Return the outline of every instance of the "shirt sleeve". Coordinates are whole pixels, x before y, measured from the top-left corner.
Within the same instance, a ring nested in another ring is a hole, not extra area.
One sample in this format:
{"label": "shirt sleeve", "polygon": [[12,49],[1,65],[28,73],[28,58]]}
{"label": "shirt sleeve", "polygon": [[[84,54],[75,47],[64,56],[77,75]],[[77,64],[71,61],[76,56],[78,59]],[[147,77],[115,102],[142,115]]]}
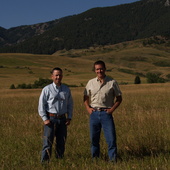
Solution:
{"label": "shirt sleeve", "polygon": [[42,91],[40,96],[39,99],[38,111],[40,116],[41,116],[42,120],[44,121],[48,119],[46,111],[47,99],[47,95],[45,89],[45,87]]}
{"label": "shirt sleeve", "polygon": [[89,90],[89,82],[88,82],[84,90],[84,94],[85,96],[89,96],[90,95]]}
{"label": "shirt sleeve", "polygon": [[121,96],[122,94],[122,93],[116,80],[115,80],[113,84],[114,92],[115,92],[115,96]]}
{"label": "shirt sleeve", "polygon": [[68,100],[67,111],[67,116],[68,114],[67,118],[69,119],[72,119],[73,109],[73,100],[70,89],[69,88],[68,94],[69,92],[68,96]]}

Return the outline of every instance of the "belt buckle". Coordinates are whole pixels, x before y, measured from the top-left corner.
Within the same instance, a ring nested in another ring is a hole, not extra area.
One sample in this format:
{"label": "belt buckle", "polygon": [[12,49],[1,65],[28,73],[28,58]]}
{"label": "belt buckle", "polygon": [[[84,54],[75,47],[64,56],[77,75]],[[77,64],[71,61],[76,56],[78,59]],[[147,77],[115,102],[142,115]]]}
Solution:
{"label": "belt buckle", "polygon": [[58,118],[59,118],[59,114],[56,114],[55,117]]}
{"label": "belt buckle", "polygon": [[99,108],[98,107],[94,108],[96,111],[102,111],[102,108]]}
{"label": "belt buckle", "polygon": [[104,111],[106,109],[102,108],[99,108],[99,111]]}
{"label": "belt buckle", "polygon": [[100,111],[105,111],[107,109],[105,108],[95,108],[95,110]]}
{"label": "belt buckle", "polygon": [[62,115],[52,113],[48,114],[52,117],[58,118],[62,116]]}
{"label": "belt buckle", "polygon": [[60,114],[56,114],[56,118],[61,118],[65,117],[65,114],[61,114],[60,116]]}

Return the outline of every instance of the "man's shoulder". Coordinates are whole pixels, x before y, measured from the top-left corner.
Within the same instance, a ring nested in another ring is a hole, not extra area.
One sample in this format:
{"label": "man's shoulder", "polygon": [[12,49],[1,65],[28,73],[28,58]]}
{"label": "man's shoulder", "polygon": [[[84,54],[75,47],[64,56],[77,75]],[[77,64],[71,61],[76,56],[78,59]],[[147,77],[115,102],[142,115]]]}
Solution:
{"label": "man's shoulder", "polygon": [[43,90],[45,90],[49,89],[52,85],[52,84],[53,83],[49,84],[44,87],[43,86]]}
{"label": "man's shoulder", "polygon": [[92,82],[97,81],[97,77],[91,79],[87,82]]}
{"label": "man's shoulder", "polygon": [[68,89],[70,89],[68,85],[66,84],[61,84],[62,88],[70,90]]}
{"label": "man's shoulder", "polygon": [[113,78],[109,76],[106,76],[106,80],[109,81],[115,82],[117,81]]}

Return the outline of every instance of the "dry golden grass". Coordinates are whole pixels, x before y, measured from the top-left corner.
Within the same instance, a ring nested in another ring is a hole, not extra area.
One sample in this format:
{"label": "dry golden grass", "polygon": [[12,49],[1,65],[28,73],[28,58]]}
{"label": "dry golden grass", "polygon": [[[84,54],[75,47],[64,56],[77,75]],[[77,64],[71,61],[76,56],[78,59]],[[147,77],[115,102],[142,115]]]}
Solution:
{"label": "dry golden grass", "polygon": [[[125,85],[120,86],[123,93],[123,101],[120,107],[115,111],[114,116],[117,132],[118,152],[121,159],[116,165],[110,164],[107,160],[107,146],[103,134],[101,136],[101,157],[99,161],[95,162],[91,162],[89,132],[89,116],[83,104],[83,87],[75,88],[71,88],[74,101],[74,114],[72,122],[68,129],[68,135],[66,147],[65,158],[62,160],[56,160],[53,153],[48,169],[56,170],[57,169],[100,169],[115,169],[119,170],[124,169],[159,169],[168,170],[170,167],[170,159],[169,155],[170,147],[170,98],[170,84],[167,83],[161,84]],[[0,89],[0,108],[1,112],[0,116],[1,122],[0,130],[1,132],[0,147],[1,151],[0,160],[0,169],[42,169],[40,162],[40,153],[42,146],[42,121],[37,112],[38,100],[41,90],[18,90]]]}
{"label": "dry golden grass", "polygon": [[[120,44],[86,49],[65,51],[59,51],[52,55],[44,55],[22,54],[12,54],[0,53],[0,89],[9,88],[13,84],[17,85],[24,83],[29,84],[29,83],[33,84],[35,80],[37,80],[40,78],[49,78],[51,69],[56,66],[62,68],[64,72],[64,82],[68,84],[80,86],[80,84],[85,85],[88,80],[94,76],[92,70],[92,66],[95,61],[100,59],[105,61],[108,70],[107,74],[115,78],[119,82],[126,82],[132,85],[138,72],[145,75],[149,72],[160,72],[165,78],[170,72],[169,67],[154,66],[154,63],[162,61],[170,64],[170,56],[168,51],[169,47],[164,48],[160,46],[159,48],[149,47],[143,47],[141,41],[135,41],[133,42],[122,43]],[[126,72],[121,72],[119,69],[129,70],[134,72],[134,74],[130,74]],[[141,76],[142,83],[146,83],[146,78]]]}
{"label": "dry golden grass", "polygon": [[[153,65],[154,62],[162,60],[170,61],[170,56],[168,52],[150,47],[143,47],[140,42],[134,43],[130,43],[104,47],[100,47],[80,50],[60,51],[52,55],[14,54],[0,54],[0,118],[1,122],[0,127],[1,134],[0,143],[0,169],[4,170],[11,169],[45,169],[40,164],[40,153],[42,145],[42,121],[39,116],[37,110],[39,97],[41,89],[22,90],[16,89],[11,91],[9,88],[11,84],[17,85],[22,83],[31,84],[40,78],[50,78],[50,70],[54,67],[61,67],[64,72],[64,77],[63,82],[72,85],[85,85],[89,79],[93,78],[95,75],[92,71],[92,65],[94,61],[101,59],[105,61],[108,69],[107,75],[109,75],[116,79],[119,83],[124,82],[128,82],[129,84],[120,86],[123,93],[123,102],[113,115],[115,120],[117,132],[118,150],[121,159],[115,166],[107,162],[107,146],[103,134],[101,136],[101,159],[96,162],[91,162],[89,132],[89,116],[86,111],[83,102],[83,87],[71,88],[74,101],[74,116],[71,124],[68,129],[68,136],[65,157],[63,160],[56,160],[53,156],[48,168],[52,170],[59,169],[95,169],[99,170],[106,169],[126,170],[137,169],[141,170],[146,169],[157,169],[166,170],[170,169],[170,126],[169,128],[170,120],[170,83],[158,84],[146,84],[146,78],[141,76],[142,84],[138,85],[133,84],[136,75],[120,72],[120,68],[133,70],[135,72],[146,73],[152,71],[158,71],[165,75],[170,74],[169,67],[160,67]],[[138,61],[140,59],[145,61]]]}

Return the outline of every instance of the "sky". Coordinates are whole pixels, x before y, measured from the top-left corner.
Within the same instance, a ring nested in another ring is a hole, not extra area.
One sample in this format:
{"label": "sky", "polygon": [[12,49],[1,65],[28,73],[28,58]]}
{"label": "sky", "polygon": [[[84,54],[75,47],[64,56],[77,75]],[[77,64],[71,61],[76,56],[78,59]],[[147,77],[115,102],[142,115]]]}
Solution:
{"label": "sky", "polygon": [[0,27],[2,27],[6,29],[23,25],[29,25],[41,23],[50,21],[61,18],[67,16],[78,14],[79,14],[88,10],[92,8],[99,7],[115,6],[117,5],[130,3],[135,2],[140,0],[1,0],[0,3],[1,3],[0,8]]}

